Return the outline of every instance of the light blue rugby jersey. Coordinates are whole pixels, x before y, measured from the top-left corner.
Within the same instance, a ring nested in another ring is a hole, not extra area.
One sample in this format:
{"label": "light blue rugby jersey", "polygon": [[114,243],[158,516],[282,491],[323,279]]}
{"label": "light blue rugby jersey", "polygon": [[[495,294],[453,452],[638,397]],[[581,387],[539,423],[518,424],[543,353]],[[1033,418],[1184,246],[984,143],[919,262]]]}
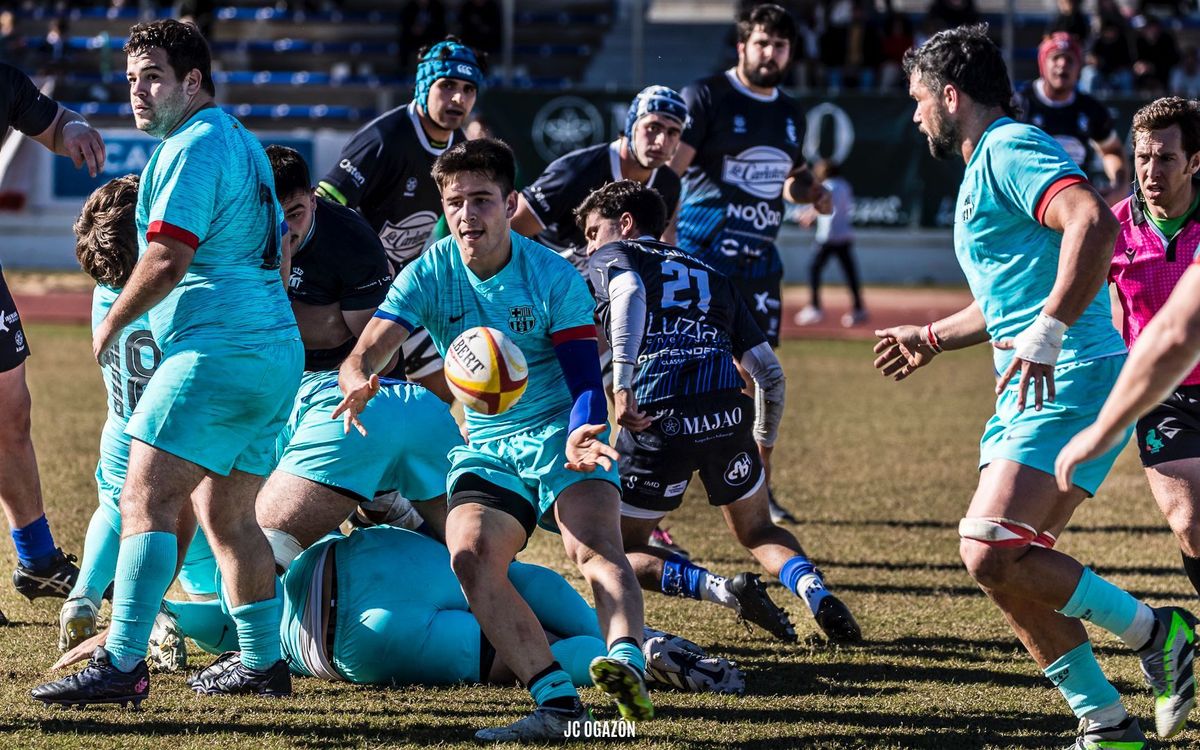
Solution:
{"label": "light blue rugby jersey", "polygon": [[[151,332],[148,315],[143,315],[121,331],[115,340],[101,355],[101,366],[107,397],[108,415],[102,431],[100,450],[100,457],[107,471],[115,472],[120,479],[124,477],[129,458],[130,438],[124,434],[124,430],[149,380],[161,361],[162,355]],[[120,291],[99,284],[94,290],[92,305],[92,331],[107,316]]]}
{"label": "light blue rugby jersey", "polygon": [[[1036,218],[1037,207],[1047,189],[1060,179],[1083,174],[1056,141],[1038,128],[1001,117],[986,130],[970,159],[957,198],[954,228],[955,251],[973,294],[981,307],[992,341],[1010,339],[1031,325],[1044,308],[1057,276],[1062,234],[1043,226]],[[1108,290],[1103,287],[1075,324],[1066,331],[1059,366],[1124,353],[1127,349],[1113,325]],[[1014,352],[996,349],[993,357],[997,372],[1005,371]]]}
{"label": "light blue rugby jersey", "polygon": [[397,321],[409,329],[425,326],[443,358],[450,343],[464,330],[484,325],[501,331],[522,350],[528,364],[528,386],[520,400],[505,413],[489,416],[465,409],[472,443],[499,438],[539,427],[570,412],[573,402],[554,349],[554,341],[595,336],[593,300],[581,276],[570,263],[545,246],[510,231],[513,258],[491,279],[481,280],[465,266],[453,236],[436,243],[400,273],[375,316]]}
{"label": "light blue rugby jersey", "polygon": [[300,338],[279,272],[283,219],[282,210],[275,197],[273,173],[261,143],[239,121],[214,106],[199,111],[157,146],[141,175],[136,216],[140,253],[144,253],[149,241],[161,236],[173,237],[197,249],[194,258],[181,282],[149,313],[153,332],[164,352],[180,345],[199,350],[227,347],[253,347]]}

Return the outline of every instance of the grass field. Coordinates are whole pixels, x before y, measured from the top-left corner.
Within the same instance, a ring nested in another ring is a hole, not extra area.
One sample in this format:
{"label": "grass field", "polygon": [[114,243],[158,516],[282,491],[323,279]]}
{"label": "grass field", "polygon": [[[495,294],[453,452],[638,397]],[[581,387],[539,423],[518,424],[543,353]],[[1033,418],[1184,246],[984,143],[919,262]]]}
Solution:
{"label": "grass field", "polygon": [[[818,640],[803,604],[775,584],[771,594],[791,611],[803,638],[800,645],[785,645],[738,625],[729,611],[713,605],[647,595],[647,620],[739,662],[748,677],[744,698],[657,693],[658,719],[637,726],[637,747],[886,748],[1045,748],[1069,745],[1075,728],[1071,714],[958,563],[956,525],[974,487],[977,438],[991,407],[988,350],[944,355],[932,368],[899,385],[875,375],[866,343],[789,343],[781,349],[790,380],[788,414],[776,456],[776,488],[782,500],[806,520],[794,530],[857,615],[869,642],[860,648],[831,648]],[[515,720],[530,708],[527,692],[514,688],[376,689],[298,679],[292,700],[202,699],[190,694],[179,676],[156,676],[151,698],[138,713],[95,707],[82,712],[44,708],[26,696],[58,656],[54,644],[58,599],[29,604],[0,584],[0,606],[14,624],[0,632],[0,748],[153,748],[470,746],[475,728]],[[92,475],[103,412],[103,391],[84,328],[33,326],[28,332],[36,355],[30,362],[35,434],[48,509],[56,536],[69,551],[80,552],[86,523],[96,502]],[[1058,546],[1154,604],[1194,602],[1171,537],[1152,503],[1133,450],[1128,450],[1097,498],[1084,506]],[[695,491],[667,525],[699,562],[729,576],[752,565]],[[1094,631],[1102,664],[1146,729],[1153,727],[1152,706],[1133,656],[1105,632]],[[554,566],[579,585],[555,537],[539,531],[522,559]],[[616,710],[597,691],[586,692],[601,718],[613,718]],[[1200,731],[1191,730],[1173,741],[1175,747],[1197,747]],[[14,565],[11,544],[1,543],[0,571]],[[207,654],[194,653],[192,665],[207,663]]]}

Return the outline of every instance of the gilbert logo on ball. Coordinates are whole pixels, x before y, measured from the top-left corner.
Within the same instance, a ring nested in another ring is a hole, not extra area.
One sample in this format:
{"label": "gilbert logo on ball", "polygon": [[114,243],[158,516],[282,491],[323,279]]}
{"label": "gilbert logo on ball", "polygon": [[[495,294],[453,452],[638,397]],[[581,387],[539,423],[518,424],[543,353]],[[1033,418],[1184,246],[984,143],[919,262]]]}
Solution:
{"label": "gilbert logo on ball", "polygon": [[499,330],[488,327],[475,327],[462,332],[449,346],[445,359],[445,376],[452,393],[466,406],[480,414],[493,415],[504,412],[517,402],[526,389],[528,377],[527,363],[522,351]]}

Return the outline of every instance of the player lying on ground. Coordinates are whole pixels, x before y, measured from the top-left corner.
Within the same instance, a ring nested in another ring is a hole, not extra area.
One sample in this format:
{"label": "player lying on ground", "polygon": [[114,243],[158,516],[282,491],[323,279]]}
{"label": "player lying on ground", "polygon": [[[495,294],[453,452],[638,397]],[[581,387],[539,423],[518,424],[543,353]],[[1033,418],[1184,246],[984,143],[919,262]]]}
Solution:
{"label": "player lying on ground", "polygon": [[[1131,347],[1164,303],[1200,248],[1200,217],[1196,216],[1200,195],[1195,178],[1200,166],[1200,110],[1195,103],[1177,96],[1158,100],[1136,112],[1133,122],[1137,191],[1114,209],[1122,227],[1113,255],[1110,275],[1125,314],[1123,336]],[[1194,588],[1200,593],[1200,523],[1196,523],[1200,490],[1200,368],[1195,368],[1157,408],[1141,416],[1135,428],[1141,459],[1154,497],[1179,542],[1185,570]]]}
{"label": "player lying on ground", "polygon": [[643,616],[641,592],[621,546],[615,452],[607,443],[607,405],[601,382],[591,298],[576,269],[552,251],[510,231],[509,222],[516,207],[512,150],[498,140],[480,139],[455,146],[440,157],[433,167],[452,236],[438,242],[401,272],[384,303],[341,368],[339,383],[345,397],[335,413],[345,415],[347,432],[380,388],[377,374],[415,328],[424,324],[440,353],[464,331],[482,325],[504,330],[528,361],[528,388],[523,397],[505,412],[490,416],[466,408],[470,443],[452,451],[446,536],[453,566],[473,612],[500,657],[528,687],[539,708],[511,726],[480,731],[479,740],[563,739],[563,729],[587,715],[568,676],[554,659],[534,615],[507,579],[507,567],[537,525],[561,531],[564,546],[591,588],[609,653],[591,664],[594,682],[615,696],[625,718],[648,719],[654,713],[643,683]]}
{"label": "player lying on ground", "polygon": [[1119,227],[1107,205],[1055,140],[1036,128],[1009,119],[1011,88],[1002,55],[983,25],[943,31],[904,58],[911,94],[917,103],[914,118],[936,158],[958,155],[968,164],[955,211],[955,249],[976,301],[959,313],[923,326],[902,326],[878,331],[876,367],[900,381],[944,350],[995,341],[996,413],[988,422],[981,443],[979,486],[959,526],[961,556],[971,576],[998,606],[1026,648],[1080,719],[1076,748],[1146,748],[1146,738],[1099,667],[1081,618],[1113,633],[1138,654],[1155,696],[1158,735],[1168,737],[1180,731],[1194,702],[1193,656],[1194,616],[1176,606],[1153,609],[1052,547],[1078,506],[1098,489],[1121,447],[1114,442],[1078,470],[1071,485],[1059,488],[1054,479],[1053,455],[1094,420],[1124,361],[1124,345],[1113,327],[1104,283]]}
{"label": "player lying on ground", "polygon": [[[395,527],[381,526],[328,536],[300,555],[283,576],[284,614],[280,632],[284,651],[293,674],[354,683],[388,685],[474,683],[512,684],[516,677],[500,660],[470,613],[445,546],[421,534]],[[551,639],[550,649],[576,686],[592,686],[589,663],[606,652],[594,611],[559,574],[541,566],[512,562],[507,575]],[[652,684],[700,692],[742,693],[744,675],[728,660],[706,656],[694,643],[657,631],[649,631],[643,647]],[[212,653],[237,649],[236,630],[218,602],[167,602],[177,621],[176,629],[164,637],[189,637]],[[57,667],[88,655],[83,647],[63,658]],[[396,585],[396,570],[404,570],[409,585]]]}
{"label": "player lying on ground", "polygon": [[[121,531],[119,495],[126,478],[131,440],[123,431],[162,355],[150,329],[149,318],[144,315],[122,330],[100,357],[109,410],[102,430],[96,475],[99,503],[88,525],[79,578],[60,610],[59,650],[68,650],[96,633],[97,614],[103,594],[114,581]],[[104,318],[127,281],[137,260],[137,234],[135,218],[139,177],[131,175],[114,179],[91,193],[73,227],[76,238],[76,256],[82,268],[97,282],[92,305],[93,328]],[[202,530],[195,530],[194,537],[186,531],[196,525],[188,507],[177,536],[180,541],[179,559],[183,561],[179,577],[183,589],[194,598],[214,597],[215,560]]]}
{"label": "player lying on ground", "polygon": [[[729,581],[679,556],[646,544],[653,529],[668,513],[679,507],[692,476],[699,471],[711,505],[720,507],[730,531],[761,565],[805,601],[827,637],[840,642],[861,640],[860,629],[846,606],[826,590],[823,580],[792,534],[772,522],[768,509],[766,478],[758,447],[773,447],[784,407],[785,379],[779,362],[732,282],[705,264],[673,246],[657,241],[668,219],[664,203],[658,193],[634,181],[620,181],[593,192],[575,211],[588,245],[589,281],[614,354],[614,398],[621,431],[617,444],[622,492],[622,532],[626,552],[644,589],[714,602],[730,608],[785,641],[797,639],[787,614],[772,602],[755,574],[742,573]],[[745,396],[736,360],[755,382],[756,401]]]}

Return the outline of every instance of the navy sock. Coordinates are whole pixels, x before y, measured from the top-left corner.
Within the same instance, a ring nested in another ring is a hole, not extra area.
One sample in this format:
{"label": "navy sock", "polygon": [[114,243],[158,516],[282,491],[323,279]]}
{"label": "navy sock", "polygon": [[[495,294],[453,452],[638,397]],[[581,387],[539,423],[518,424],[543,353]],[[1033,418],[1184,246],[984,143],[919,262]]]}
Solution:
{"label": "navy sock", "polygon": [[707,574],[706,570],[692,563],[688,559],[673,553],[670,558],[664,561],[661,585],[662,592],[669,596],[678,596],[701,600],[702,578]]}
{"label": "navy sock", "polygon": [[48,522],[44,514],[33,522],[21,528],[12,530],[11,535],[15,544],[18,561],[22,566],[36,570],[45,567],[54,561],[59,554],[49,527]]}

